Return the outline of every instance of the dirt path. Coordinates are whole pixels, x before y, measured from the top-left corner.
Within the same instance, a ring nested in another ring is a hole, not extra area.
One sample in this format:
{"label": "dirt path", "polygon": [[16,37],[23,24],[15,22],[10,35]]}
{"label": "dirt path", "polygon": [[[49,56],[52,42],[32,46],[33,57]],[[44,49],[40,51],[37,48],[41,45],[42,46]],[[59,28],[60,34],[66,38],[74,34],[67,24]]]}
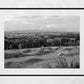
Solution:
{"label": "dirt path", "polygon": [[10,61],[13,62],[21,62],[26,60],[35,59],[33,58],[46,59],[46,60],[49,59],[58,57],[60,53],[63,49],[64,48],[60,48],[54,52],[44,55],[39,56],[41,55],[35,56],[26,56],[18,58],[14,58],[6,59],[5,63],[6,62]]}

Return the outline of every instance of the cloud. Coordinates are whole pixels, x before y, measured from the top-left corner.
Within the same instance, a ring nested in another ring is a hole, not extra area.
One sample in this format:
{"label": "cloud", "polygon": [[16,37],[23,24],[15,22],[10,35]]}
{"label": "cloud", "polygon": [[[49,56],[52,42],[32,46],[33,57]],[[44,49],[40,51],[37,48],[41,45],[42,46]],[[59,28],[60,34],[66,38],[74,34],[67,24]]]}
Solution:
{"label": "cloud", "polygon": [[39,29],[46,30],[44,29],[53,30],[51,29],[56,30],[66,30],[64,31],[68,30],[66,31],[70,30],[69,31],[73,30],[71,31],[76,30],[80,30],[78,29],[80,25],[78,24],[80,23],[79,16],[43,16],[45,15],[41,16],[34,16],[30,15],[32,16],[22,16],[13,18],[11,21],[6,22],[6,24],[5,29],[8,30],[12,30],[16,29],[16,31],[19,26],[19,30],[21,30],[28,29],[26,30],[32,29],[33,30],[34,29],[35,30]]}
{"label": "cloud", "polygon": [[48,25],[45,26],[47,27],[58,27],[56,25],[52,24]]}

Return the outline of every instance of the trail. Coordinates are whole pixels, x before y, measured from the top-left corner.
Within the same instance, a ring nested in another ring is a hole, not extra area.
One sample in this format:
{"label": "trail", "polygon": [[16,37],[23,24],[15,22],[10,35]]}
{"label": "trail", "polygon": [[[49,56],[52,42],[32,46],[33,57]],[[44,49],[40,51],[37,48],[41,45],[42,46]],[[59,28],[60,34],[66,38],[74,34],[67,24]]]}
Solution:
{"label": "trail", "polygon": [[53,59],[59,57],[59,55],[64,48],[58,48],[60,49],[56,50],[55,51],[48,54],[44,55],[32,56],[34,55],[30,56],[26,56],[18,58],[15,58],[7,59],[6,62],[10,61],[13,62],[21,62],[27,60],[33,59],[36,58],[48,60],[49,59]]}

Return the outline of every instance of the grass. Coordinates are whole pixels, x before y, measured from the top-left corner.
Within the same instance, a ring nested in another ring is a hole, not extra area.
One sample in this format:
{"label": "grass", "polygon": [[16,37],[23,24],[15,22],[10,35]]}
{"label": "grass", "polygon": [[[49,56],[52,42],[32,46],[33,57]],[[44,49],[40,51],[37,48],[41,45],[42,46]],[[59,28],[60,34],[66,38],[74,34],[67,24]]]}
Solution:
{"label": "grass", "polygon": [[50,50],[43,50],[39,49],[41,50],[37,49],[36,51],[34,50],[25,50],[21,52],[17,51],[19,52],[12,52],[11,50],[11,53],[5,52],[5,59],[14,58],[18,58],[28,56],[36,56],[40,55],[40,56],[48,54],[54,51]]}
{"label": "grass", "polygon": [[26,65],[28,65],[40,62],[41,61],[43,61],[43,59],[35,58],[31,58],[33,59],[26,60],[22,62],[9,62],[5,63],[5,68],[21,68],[25,66]]}
{"label": "grass", "polygon": [[24,50],[23,53],[28,53],[32,51],[33,50],[26,49],[28,50]]}
{"label": "grass", "polygon": [[57,63],[54,68],[69,68],[68,65],[68,64],[65,58],[59,58],[59,60],[57,60]]}
{"label": "grass", "polygon": [[67,61],[67,59],[63,58],[62,59],[58,58],[60,59],[56,60],[54,64],[49,63],[45,64],[46,65],[41,68],[80,68],[80,65],[78,61],[74,62],[73,59],[70,63],[70,65]]}
{"label": "grass", "polygon": [[24,61],[26,62],[24,63],[31,64],[36,63],[44,60],[42,59],[37,58],[33,58],[29,60]]}
{"label": "grass", "polygon": [[66,53],[61,53],[60,56],[63,56],[70,57],[68,56],[72,57],[76,55],[79,55],[79,52],[75,52],[77,53],[72,53],[64,54]]}
{"label": "grass", "polygon": [[45,55],[51,53],[53,51],[43,51],[41,50],[34,55]]}
{"label": "grass", "polygon": [[74,58],[70,63],[68,63],[66,58],[62,58],[64,59],[59,59],[59,61],[57,63],[56,68],[80,68],[80,65],[78,61],[75,62]]}
{"label": "grass", "polygon": [[[30,51],[28,50],[28,52],[32,52],[31,53],[31,55],[25,55],[25,53],[21,52],[16,52],[12,53],[14,52],[9,53],[5,53],[5,56],[6,60],[9,60],[5,62],[5,68],[22,68],[31,67],[29,66],[33,67],[34,64],[34,69],[36,67],[40,68],[38,67],[43,68],[80,68],[79,51],[75,51],[77,50],[72,48],[73,50],[74,51],[67,52],[63,51],[65,48],[62,50],[60,47],[61,50],[58,52],[60,53],[58,57],[57,55],[56,57],[57,53],[56,54],[57,50],[53,51],[53,49],[49,49],[48,48],[44,49],[36,49],[36,51],[34,50],[35,51],[34,54],[32,50]],[[13,58],[19,58],[16,60],[18,61],[14,61],[16,59],[13,59],[13,61],[10,60]],[[30,56],[32,57],[27,57],[24,59],[25,56]],[[23,51],[27,52],[27,51],[26,49]],[[33,57],[33,56],[37,56],[38,57]],[[53,54],[48,54],[51,53]],[[55,51],[55,55],[54,53]],[[19,59],[20,57],[20,61]],[[21,58],[22,57],[24,58]]]}
{"label": "grass", "polygon": [[16,53],[5,53],[5,59],[13,58],[17,58],[25,56],[21,53],[19,52]]}
{"label": "grass", "polygon": [[8,62],[6,63],[5,64],[5,68],[18,68],[22,67],[22,64],[17,62]]}
{"label": "grass", "polygon": [[71,48],[65,48],[64,51],[71,51],[73,49]]}
{"label": "grass", "polygon": [[[41,65],[43,69],[44,68],[80,68],[80,66],[79,61],[73,59],[73,61],[72,59],[70,63],[69,63],[66,58],[57,58],[59,59],[54,60],[56,61],[52,60],[54,63],[54,64],[49,62],[45,62],[47,63]],[[28,66],[29,64],[29,66],[33,64],[38,63],[42,61],[44,61],[44,59],[32,58],[34,59],[27,60],[23,62],[9,62],[5,63],[5,68],[21,68],[25,66],[26,64]]]}

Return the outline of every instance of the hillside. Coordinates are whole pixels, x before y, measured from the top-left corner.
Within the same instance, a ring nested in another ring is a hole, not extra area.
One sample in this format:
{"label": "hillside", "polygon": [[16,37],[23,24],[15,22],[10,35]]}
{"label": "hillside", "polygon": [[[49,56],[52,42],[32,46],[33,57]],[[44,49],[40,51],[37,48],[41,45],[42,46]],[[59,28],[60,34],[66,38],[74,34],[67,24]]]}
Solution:
{"label": "hillside", "polygon": [[17,49],[9,50],[5,50],[5,68],[79,68],[80,66],[80,61],[79,56],[80,52],[79,54],[80,48],[77,46],[67,46],[69,47],[63,46],[65,47],[47,47],[35,48]]}

